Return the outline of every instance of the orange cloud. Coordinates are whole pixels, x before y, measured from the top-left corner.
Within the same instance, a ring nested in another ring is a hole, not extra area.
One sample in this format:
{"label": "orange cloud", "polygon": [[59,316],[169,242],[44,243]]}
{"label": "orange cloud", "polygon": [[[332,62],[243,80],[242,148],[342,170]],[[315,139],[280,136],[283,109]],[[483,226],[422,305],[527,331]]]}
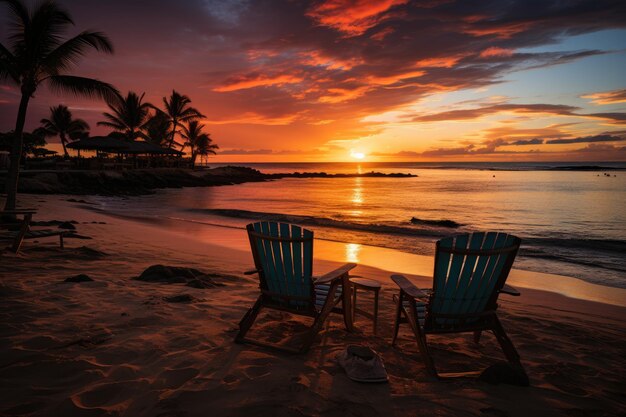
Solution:
{"label": "orange cloud", "polygon": [[303,112],[276,117],[269,117],[253,112],[247,112],[240,115],[232,117],[226,120],[214,120],[208,121],[204,124],[211,125],[238,124],[253,124],[274,126],[288,125],[299,119]]}
{"label": "orange cloud", "polygon": [[626,89],[619,90],[615,90],[611,91],[603,92],[590,93],[579,97],[589,99],[595,104],[602,105],[622,103],[626,102]]}
{"label": "orange cloud", "polygon": [[495,57],[509,57],[513,55],[514,51],[510,49],[503,48],[497,47],[490,47],[480,52],[480,57],[484,58]]}
{"label": "orange cloud", "polygon": [[394,6],[399,5],[406,4],[409,0],[382,0],[378,1],[364,0],[329,0],[318,2],[312,6],[306,14],[323,26],[328,26],[352,36],[360,35],[368,29],[377,25],[382,19],[382,15]]}
{"label": "orange cloud", "polygon": [[349,59],[339,59],[330,57],[317,50],[305,52],[300,54],[303,58],[302,63],[306,65],[325,67],[326,69],[333,70],[340,69],[345,71],[349,70],[358,65],[363,63],[363,59],[357,57]]}
{"label": "orange cloud", "polygon": [[318,100],[321,103],[331,103],[329,104],[339,103],[355,99],[365,94],[370,88],[366,86],[362,86],[354,89],[334,88],[329,88],[326,95],[320,97]]}
{"label": "orange cloud", "polygon": [[465,55],[456,55],[458,56],[444,57],[436,57],[424,59],[417,61],[415,65],[419,68],[426,67],[451,68]]}
{"label": "orange cloud", "polygon": [[390,85],[394,84],[399,81],[410,78],[415,78],[423,76],[425,73],[425,71],[418,70],[412,71],[402,74],[393,75],[387,76],[371,76],[367,77],[367,82],[371,84],[384,85]]}
{"label": "orange cloud", "polygon": [[516,35],[525,31],[531,27],[533,23],[527,22],[519,22],[521,23],[516,23],[484,26],[486,27],[480,27],[480,23],[476,25],[479,27],[470,27],[464,30],[465,33],[478,37],[487,36],[494,36],[499,39],[509,39]]}
{"label": "orange cloud", "polygon": [[257,87],[277,85],[293,84],[299,83],[304,80],[300,77],[286,74],[273,76],[268,76],[257,74],[248,75],[232,78],[226,81],[224,85],[214,88],[213,91],[220,92],[227,92]]}

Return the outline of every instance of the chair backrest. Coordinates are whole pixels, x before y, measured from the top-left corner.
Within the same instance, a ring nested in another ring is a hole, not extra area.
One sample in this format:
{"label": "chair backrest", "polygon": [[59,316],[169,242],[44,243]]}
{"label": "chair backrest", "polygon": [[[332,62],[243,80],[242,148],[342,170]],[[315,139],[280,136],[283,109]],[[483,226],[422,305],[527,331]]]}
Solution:
{"label": "chair backrest", "polygon": [[315,294],[313,288],[312,272],[313,256],[313,232],[296,225],[284,223],[263,221],[247,225],[247,229],[256,269],[259,271],[260,287],[265,296],[265,301],[274,303],[298,310],[307,309],[314,309]]}
{"label": "chair backrest", "polygon": [[431,328],[457,328],[477,321],[497,308],[497,297],[507,278],[521,242],[520,238],[504,233],[491,232],[485,233],[480,232],[445,238],[437,242],[436,249],[433,290],[428,309],[427,322]]}

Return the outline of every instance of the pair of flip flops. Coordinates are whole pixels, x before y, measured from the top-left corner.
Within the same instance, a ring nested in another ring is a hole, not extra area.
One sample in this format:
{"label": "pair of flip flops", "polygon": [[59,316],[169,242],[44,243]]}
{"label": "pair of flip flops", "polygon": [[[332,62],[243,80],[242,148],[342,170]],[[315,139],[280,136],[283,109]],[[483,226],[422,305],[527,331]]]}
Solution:
{"label": "pair of flip flops", "polygon": [[349,378],[357,382],[374,383],[388,382],[388,376],[382,360],[378,354],[368,347],[355,345],[350,345],[343,351],[337,355],[337,361],[344,370]]}

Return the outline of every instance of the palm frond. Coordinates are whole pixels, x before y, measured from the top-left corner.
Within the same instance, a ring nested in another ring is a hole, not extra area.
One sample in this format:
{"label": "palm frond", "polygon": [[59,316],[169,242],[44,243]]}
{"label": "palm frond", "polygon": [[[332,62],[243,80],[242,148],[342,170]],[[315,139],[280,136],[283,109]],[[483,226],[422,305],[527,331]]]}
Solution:
{"label": "palm frond", "polygon": [[0,82],[9,78],[17,84],[19,84],[20,79],[19,74],[16,63],[16,58],[13,53],[6,48],[1,42],[0,45]]}
{"label": "palm frond", "polygon": [[34,62],[38,61],[56,48],[62,42],[61,35],[67,30],[68,26],[75,24],[66,10],[56,3],[52,1],[44,1],[32,12],[30,25],[24,34],[26,50],[30,61]]}
{"label": "palm frond", "polygon": [[97,124],[98,126],[102,126],[109,127],[117,131],[121,131],[126,129],[127,128],[123,125],[113,122],[102,121],[98,121]]}
{"label": "palm frond", "polygon": [[101,98],[107,101],[112,100],[116,100],[120,93],[110,84],[94,79],[83,77],[64,75],[52,75],[46,78],[50,89],[55,92],[65,92],[76,96],[80,96],[92,98],[94,97]]}
{"label": "palm frond", "polygon": [[49,73],[54,73],[60,70],[65,70],[77,64],[79,59],[85,54],[86,48],[91,47],[99,51],[109,53],[113,53],[113,47],[109,39],[102,32],[92,32],[84,31],[78,35],[64,42],[46,56],[40,65]]}
{"label": "palm frond", "polygon": [[9,39],[13,40],[14,42],[18,40],[19,36],[25,32],[25,30],[29,28],[30,24],[30,15],[25,5],[21,1],[17,0],[0,0],[1,3],[6,3],[9,9],[10,13],[13,17],[10,21],[10,25],[13,26],[10,34]]}

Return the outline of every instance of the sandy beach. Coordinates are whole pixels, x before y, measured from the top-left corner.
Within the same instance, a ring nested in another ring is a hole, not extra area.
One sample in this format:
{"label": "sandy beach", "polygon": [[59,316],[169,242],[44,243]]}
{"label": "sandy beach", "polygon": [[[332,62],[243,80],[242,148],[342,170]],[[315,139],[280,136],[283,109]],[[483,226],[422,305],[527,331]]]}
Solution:
{"label": "sandy beach", "polygon": [[[531,383],[530,387],[494,385],[470,379],[440,382],[428,377],[408,328],[403,329],[397,348],[389,346],[393,320],[392,294],[397,291],[389,279],[394,265],[407,274],[409,258],[382,268],[387,254],[368,247],[360,256],[378,260],[360,265],[354,273],[383,282],[378,335],[373,336],[370,322],[358,316],[356,333],[346,333],[340,316],[333,314],[307,355],[289,355],[233,343],[238,323],[258,294],[256,277],[241,274],[252,264],[244,231],[215,227],[201,227],[194,235],[172,232],[159,222],[141,224],[94,210],[94,205],[66,201],[66,196],[25,196],[23,204],[40,209],[36,220],[76,220],[79,234],[89,236],[90,240],[69,239],[62,251],[54,239],[26,243],[20,255],[5,253],[1,255],[0,359],[0,416],[245,416],[293,416],[464,415],[507,416],[548,415],[587,416],[622,415],[626,412],[626,380],[623,374],[626,363],[624,290],[599,287],[591,298],[607,300],[611,305],[524,287],[520,298],[501,296],[500,318],[520,353]],[[469,334],[432,337],[436,363],[444,371],[481,369],[503,358],[494,337],[487,334],[476,347]],[[360,384],[349,380],[334,358],[349,344],[366,344],[381,354],[389,374],[389,384]],[[217,286],[199,289],[179,284],[141,282],[132,279],[154,264],[195,268],[210,275]],[[263,318],[253,332],[287,344],[290,333],[302,329],[305,320],[274,311]],[[314,274],[324,273],[345,260],[345,252],[336,251],[337,242],[317,242]],[[510,283],[527,287],[536,285],[527,273],[516,271]],[[65,278],[86,273],[94,282],[67,283]],[[421,264],[415,266],[414,272],[427,275],[432,266],[424,256]],[[427,278],[415,278],[421,286],[428,286]],[[358,300],[364,308],[370,308],[369,299]]]}

